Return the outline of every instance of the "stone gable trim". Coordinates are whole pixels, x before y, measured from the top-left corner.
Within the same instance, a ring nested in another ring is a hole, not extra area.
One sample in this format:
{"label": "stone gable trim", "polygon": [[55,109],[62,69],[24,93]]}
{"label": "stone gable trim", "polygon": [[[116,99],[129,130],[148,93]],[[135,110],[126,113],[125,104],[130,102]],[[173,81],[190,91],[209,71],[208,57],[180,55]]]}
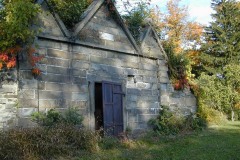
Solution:
{"label": "stone gable trim", "polygon": [[145,42],[147,38],[150,34],[151,32],[151,30],[154,35],[154,37],[156,40],[160,49],[161,49],[161,53],[162,52],[164,57],[166,61],[168,61],[168,57],[166,53],[161,44],[162,43],[157,34],[155,29],[153,28],[151,24],[148,24],[148,26],[146,30],[140,38],[141,43],[141,47],[142,49],[145,44]]}
{"label": "stone gable trim", "polygon": [[84,17],[78,24],[77,23],[74,30],[75,30],[73,34],[74,37],[78,35],[79,33],[90,20],[98,10],[103,4],[105,0],[100,0],[98,1],[94,1],[83,14],[83,18]]}
{"label": "stone gable trim", "polygon": [[69,39],[64,37],[60,37],[45,35],[39,35],[38,38],[39,39],[52,40],[53,41],[66,43],[74,45],[80,45],[93,48],[96,49],[100,49],[108,51],[112,51],[128,55],[134,55],[139,57],[146,58],[154,60],[158,60],[160,58],[149,57],[142,55],[141,55],[136,52],[129,52],[129,50],[125,50],[121,49],[122,50],[112,49],[105,46],[99,45],[98,45],[86,42],[70,40]]}
{"label": "stone gable trim", "polygon": [[[51,12],[51,13],[53,16],[58,25],[64,36],[70,38],[71,36],[71,34],[68,30],[63,22],[60,18],[58,14],[51,8],[47,1],[43,1],[48,5],[46,5],[47,7]],[[40,5],[43,5],[43,2],[40,1],[40,3],[39,1]]]}
{"label": "stone gable trim", "polygon": [[[73,32],[73,37],[77,36],[87,23],[92,19],[95,14],[100,8],[100,7],[104,4],[105,0],[100,0],[98,1],[94,1],[89,7],[83,14],[83,20],[76,25],[74,33]],[[114,5],[114,9],[116,16],[117,19],[116,20],[118,23],[122,28],[128,38],[130,42],[133,46],[136,51],[140,54],[142,54],[142,52],[141,50],[134,39],[132,35],[123,21],[119,13],[115,7]]]}

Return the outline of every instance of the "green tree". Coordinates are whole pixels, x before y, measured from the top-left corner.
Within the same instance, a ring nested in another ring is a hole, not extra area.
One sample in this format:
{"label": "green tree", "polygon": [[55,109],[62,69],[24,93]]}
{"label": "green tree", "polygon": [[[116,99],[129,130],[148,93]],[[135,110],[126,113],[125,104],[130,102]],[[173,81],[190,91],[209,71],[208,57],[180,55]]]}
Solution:
{"label": "green tree", "polygon": [[225,80],[223,85],[226,86],[226,93],[225,91],[226,96],[225,107],[227,112],[231,112],[231,119],[233,122],[234,118],[234,111],[239,110],[240,98],[240,65],[238,64],[230,64],[226,66],[225,66],[223,70],[224,76],[224,80]]}
{"label": "green tree", "polygon": [[236,2],[236,0],[212,0],[212,7],[216,13],[212,14],[213,20],[210,24],[210,26],[205,29],[205,43],[201,45],[203,53],[201,55],[201,63],[202,61],[204,71],[209,74],[222,74],[223,70],[226,65],[231,63],[235,64],[239,64],[240,56],[240,2]]}
{"label": "green tree", "polygon": [[212,108],[219,111],[223,113],[226,113],[233,122],[234,118],[234,112],[240,109],[240,65],[236,64],[230,64],[225,66],[223,70],[224,76],[220,76],[212,75],[201,74],[201,75],[198,80],[199,91],[198,98],[200,107],[204,108],[209,107],[207,108]]}
{"label": "green tree", "polygon": [[128,11],[126,15],[123,15],[123,19],[124,18],[127,25],[129,29],[132,34],[134,39],[139,43],[140,43],[139,40],[142,29],[143,28],[145,23],[144,20],[149,16],[150,12],[148,8],[148,4],[145,2],[140,2],[137,6]]}

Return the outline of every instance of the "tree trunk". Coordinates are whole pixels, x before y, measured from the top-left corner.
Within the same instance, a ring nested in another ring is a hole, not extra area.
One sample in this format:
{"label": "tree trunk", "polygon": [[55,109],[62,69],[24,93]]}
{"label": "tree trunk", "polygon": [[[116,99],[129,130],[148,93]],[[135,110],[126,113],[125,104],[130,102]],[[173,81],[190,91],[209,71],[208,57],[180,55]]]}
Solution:
{"label": "tree trunk", "polygon": [[234,112],[235,111],[231,110],[231,121],[234,121]]}

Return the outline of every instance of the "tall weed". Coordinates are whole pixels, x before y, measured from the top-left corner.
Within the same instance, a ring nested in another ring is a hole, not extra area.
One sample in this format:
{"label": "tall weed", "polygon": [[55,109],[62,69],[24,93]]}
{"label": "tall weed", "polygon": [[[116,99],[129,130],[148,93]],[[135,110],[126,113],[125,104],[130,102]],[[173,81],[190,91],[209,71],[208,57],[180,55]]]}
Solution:
{"label": "tall weed", "polygon": [[64,156],[71,155],[75,153],[79,150],[86,150],[90,152],[96,152],[98,149],[98,143],[99,139],[98,135],[91,131],[85,129],[77,128],[72,125],[63,125],[59,124],[53,127],[41,127],[22,129],[15,129],[3,132],[0,133],[0,160],[33,160],[48,159],[52,159],[59,156]]}

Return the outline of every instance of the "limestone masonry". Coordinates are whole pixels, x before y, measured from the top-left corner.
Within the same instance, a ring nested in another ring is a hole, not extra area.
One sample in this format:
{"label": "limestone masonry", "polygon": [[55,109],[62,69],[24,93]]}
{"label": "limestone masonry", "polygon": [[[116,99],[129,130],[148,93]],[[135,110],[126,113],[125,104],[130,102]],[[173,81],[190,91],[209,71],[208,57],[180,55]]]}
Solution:
{"label": "limestone masonry", "polygon": [[[63,111],[70,107],[77,107],[84,116],[84,125],[92,129],[96,129],[107,125],[106,119],[110,118],[115,124],[119,123],[120,127],[119,132],[129,127],[134,130],[143,130],[148,128],[147,123],[149,119],[157,116],[162,105],[168,105],[172,111],[186,115],[196,111],[196,99],[189,90],[179,91],[175,91],[170,83],[168,75],[167,58],[161,45],[161,43],[153,28],[149,25],[142,34],[141,39],[141,44],[137,44],[117,13],[115,18],[109,17],[108,11],[103,0],[99,0],[92,3],[87,11],[83,14],[82,21],[78,23],[73,31],[68,31],[60,19],[58,15],[49,13],[46,3],[41,4],[43,12],[39,15],[41,23],[42,32],[36,39],[35,44],[40,55],[44,55],[44,59],[38,65],[42,72],[39,77],[34,78],[31,73],[31,67],[26,61],[26,57],[23,55],[19,57],[19,67],[16,72],[17,77],[17,81],[7,83],[3,83],[0,89],[0,128],[8,128],[16,126],[29,126],[33,125],[29,118],[32,113],[38,111],[46,111],[53,108]],[[104,122],[96,120],[99,116]]]}

